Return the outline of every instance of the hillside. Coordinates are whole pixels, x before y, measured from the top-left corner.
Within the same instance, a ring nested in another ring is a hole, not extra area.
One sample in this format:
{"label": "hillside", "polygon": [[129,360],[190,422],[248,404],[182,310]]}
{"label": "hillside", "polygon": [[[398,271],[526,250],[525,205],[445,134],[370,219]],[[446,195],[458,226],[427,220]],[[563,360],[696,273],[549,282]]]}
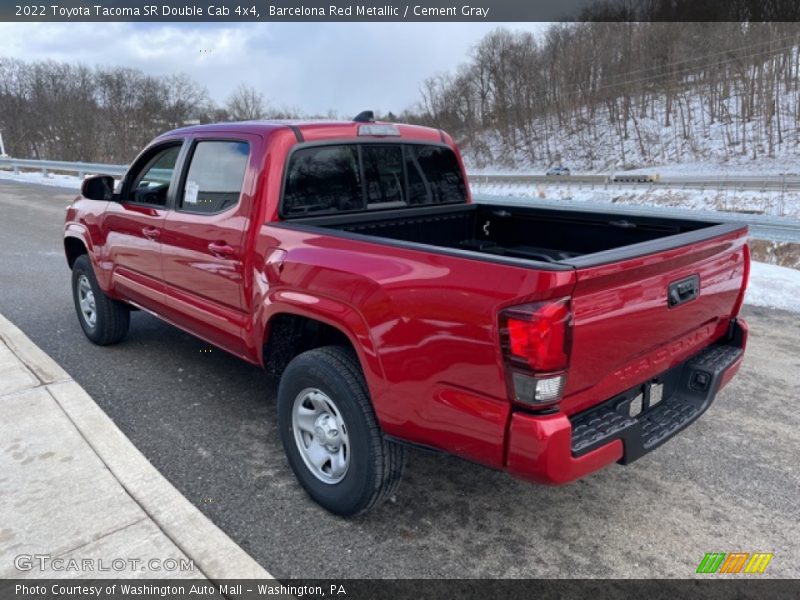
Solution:
{"label": "hillside", "polygon": [[[630,115],[626,122],[613,122],[605,105],[598,108],[592,124],[579,120],[552,129],[546,119],[534,119],[529,130],[535,132],[529,139],[520,134],[515,137],[516,143],[506,135],[490,129],[480,133],[476,139],[464,141],[463,149],[468,165],[473,168],[487,169],[542,170],[554,164],[562,164],[578,171],[609,171],[668,165],[664,173],[682,174],[726,171],[732,173],[800,173],[800,128],[796,126],[795,116],[800,104],[800,90],[795,80],[788,84],[783,82],[778,86],[772,127],[765,127],[762,119],[756,118],[740,122],[730,118],[712,118],[703,91],[689,88],[682,93],[677,105],[673,104],[671,124],[665,127],[666,100],[663,96],[652,100],[645,115]],[[724,114],[735,114],[739,97],[733,96],[722,101]],[[628,133],[620,135],[620,128]]]}
{"label": "hillside", "polygon": [[454,72],[436,75],[423,82],[420,106],[402,116],[448,130],[464,148],[467,161],[472,168],[539,169],[560,163],[581,171],[625,169],[701,162],[713,168],[768,168],[774,172],[784,172],[788,162],[796,172],[800,146],[800,23],[607,23],[585,22],[552,24],[542,36],[499,28],[485,37]]}

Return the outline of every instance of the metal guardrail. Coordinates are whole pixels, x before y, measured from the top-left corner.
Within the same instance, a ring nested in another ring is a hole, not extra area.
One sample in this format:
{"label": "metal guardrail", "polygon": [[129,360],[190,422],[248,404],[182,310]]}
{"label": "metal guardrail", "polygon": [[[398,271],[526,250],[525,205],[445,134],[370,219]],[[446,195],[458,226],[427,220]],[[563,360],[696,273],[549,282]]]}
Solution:
{"label": "metal guardrail", "polygon": [[[633,174],[621,172],[617,173],[578,173],[566,176],[549,176],[543,173],[469,173],[472,183],[526,185],[536,184],[559,185],[584,185],[588,184],[610,186],[679,187],[697,189],[733,188],[783,191],[800,190],[800,175],[794,174],[753,176],[749,175],[712,177],[706,176],[661,176],[657,172]],[[39,170],[46,174],[50,171],[75,173],[79,176],[102,173],[117,176],[123,175],[127,169],[127,165],[112,165],[96,163],[6,158],[0,158],[0,168],[12,169],[17,174],[21,169],[30,170]]]}
{"label": "metal guardrail", "polygon": [[45,176],[51,171],[55,171],[69,173],[74,173],[81,177],[92,174],[106,174],[114,176],[120,176],[124,175],[128,167],[125,165],[111,165],[96,163],[57,161],[26,159],[4,158],[0,158],[0,168],[10,169],[15,173],[19,173],[21,169],[28,170],[37,170],[42,171]]}
{"label": "metal guardrail", "polygon": [[567,176],[549,176],[539,173],[522,174],[518,173],[509,174],[497,173],[470,173],[470,182],[486,185],[499,184],[522,185],[594,185],[628,187],[654,187],[696,189],[728,189],[770,191],[800,191],[800,175],[790,174],[777,175],[737,176],[662,176],[656,172],[636,174],[617,173],[599,174],[575,174]]}
{"label": "metal guardrail", "polygon": [[[633,215],[668,216],[707,221],[748,224],[752,237],[775,241],[800,243],[800,221],[758,215],[639,205],[629,205],[623,206],[606,203],[553,200],[547,201],[481,194],[475,194],[475,201],[490,203],[519,203],[528,206]],[[716,178],[704,178],[692,176],[661,178],[657,181],[646,183],[614,182],[611,174],[579,174],[567,176],[547,176],[543,174],[478,174],[469,175],[472,183],[502,183],[519,184],[544,183],[558,185],[627,185],[712,187],[717,184],[726,187],[741,187],[746,184],[749,189],[800,189],[800,176],[794,175],[776,176],[773,180],[752,176],[740,176]],[[21,169],[42,171],[45,175],[51,171],[74,173],[81,177],[92,174],[124,175],[128,167],[124,165],[111,165],[94,163],[5,158],[0,158],[0,169],[11,169],[17,174]]]}

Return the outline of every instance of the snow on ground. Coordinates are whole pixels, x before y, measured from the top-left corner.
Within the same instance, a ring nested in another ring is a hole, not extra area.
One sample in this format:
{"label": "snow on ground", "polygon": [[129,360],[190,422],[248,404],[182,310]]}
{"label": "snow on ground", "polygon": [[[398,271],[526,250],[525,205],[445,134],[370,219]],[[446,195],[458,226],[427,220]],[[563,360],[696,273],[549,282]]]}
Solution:
{"label": "snow on ground", "polygon": [[757,262],[752,262],[751,267],[750,279],[745,298],[746,304],[786,310],[800,313],[800,270]]}
{"label": "snow on ground", "polygon": [[46,177],[40,172],[21,172],[15,175],[12,171],[4,170],[0,170],[0,179],[25,183],[32,183],[42,185],[78,190],[80,190],[82,180],[76,176],[72,175],[50,174]]}
{"label": "snow on ground", "polygon": [[734,188],[712,189],[683,189],[679,186],[667,187],[646,185],[584,184],[551,185],[543,184],[484,184],[477,178],[472,180],[470,187],[473,193],[528,198],[577,201],[582,202],[605,202],[622,205],[643,205],[719,211],[752,213],[800,219],[800,192],[761,191],[755,190],[738,190]]}
{"label": "snow on ground", "polygon": [[[800,97],[800,90],[794,81],[780,82],[773,102],[779,118],[771,119],[766,130],[762,114],[743,123],[734,115],[740,114],[740,94],[732,93],[722,100],[721,113],[712,118],[703,85],[686,89],[680,102],[669,103],[664,95],[651,100],[646,116],[631,110],[627,123],[620,121],[618,114],[610,115],[603,102],[595,106],[590,116],[567,116],[565,122],[556,124],[553,116],[542,115],[525,124],[525,128],[512,135],[510,131],[487,129],[479,134],[471,145],[467,139],[459,145],[470,172],[475,167],[498,166],[517,170],[542,172],[551,166],[563,165],[577,172],[620,172],[627,169],[656,170],[673,175],[696,175],[701,168],[707,173],[741,175],[800,173],[800,130],[796,127],[794,117]],[[668,104],[673,112],[669,127],[665,125]],[[620,137],[620,127],[628,134]]]}

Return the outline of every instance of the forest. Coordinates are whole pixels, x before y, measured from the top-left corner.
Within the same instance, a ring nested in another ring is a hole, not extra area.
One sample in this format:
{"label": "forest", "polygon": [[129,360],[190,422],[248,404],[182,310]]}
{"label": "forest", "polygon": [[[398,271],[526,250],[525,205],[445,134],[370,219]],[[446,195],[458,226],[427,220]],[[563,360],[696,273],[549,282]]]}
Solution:
{"label": "forest", "polygon": [[568,162],[587,169],[614,166],[637,166],[694,159],[728,160],[738,158],[756,159],[798,152],[800,124],[800,23],[679,23],[585,22],[552,25],[542,37],[501,29],[486,36],[457,71],[430,77],[422,85],[420,105],[402,117],[443,128],[455,136],[465,147],[468,158],[476,165],[531,166]]}
{"label": "forest", "polygon": [[[540,35],[500,28],[486,35],[453,73],[420,74],[420,101],[412,107],[399,107],[384,117],[446,129],[462,146],[472,167],[532,168],[563,164],[583,169],[624,168],[691,160],[738,161],[797,155],[800,143],[800,23],[692,22],[615,22],[599,21],[553,23]],[[244,85],[233,91],[223,106],[212,102],[205,88],[186,75],[154,76],[135,69],[0,58],[0,125],[9,155],[18,157],[126,163],[156,134],[188,123],[305,116],[300,109],[275,110],[258,89]]]}

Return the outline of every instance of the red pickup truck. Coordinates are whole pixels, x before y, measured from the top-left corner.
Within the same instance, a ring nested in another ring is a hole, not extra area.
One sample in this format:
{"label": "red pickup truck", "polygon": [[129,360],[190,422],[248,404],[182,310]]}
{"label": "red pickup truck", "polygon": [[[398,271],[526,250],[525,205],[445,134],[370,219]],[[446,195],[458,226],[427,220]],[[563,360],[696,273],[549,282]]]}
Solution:
{"label": "red pickup truck", "polygon": [[747,326],[739,316],[750,266],[745,227],[689,220],[615,215],[596,212],[472,202],[459,151],[448,134],[436,129],[376,122],[362,115],[349,122],[255,122],[192,126],[161,135],[141,153],[117,187],[108,175],[89,178],[67,213],[64,242],[79,323],[90,340],[99,345],[120,342],[129,327],[129,310],[142,309],[280,377],[277,412],[283,446],[297,479],[315,501],[336,514],[355,515],[391,495],[401,477],[407,445],[443,451],[537,482],[561,485],[615,462],[626,464],[659,446],[700,416],[740,366],[747,338]]}

